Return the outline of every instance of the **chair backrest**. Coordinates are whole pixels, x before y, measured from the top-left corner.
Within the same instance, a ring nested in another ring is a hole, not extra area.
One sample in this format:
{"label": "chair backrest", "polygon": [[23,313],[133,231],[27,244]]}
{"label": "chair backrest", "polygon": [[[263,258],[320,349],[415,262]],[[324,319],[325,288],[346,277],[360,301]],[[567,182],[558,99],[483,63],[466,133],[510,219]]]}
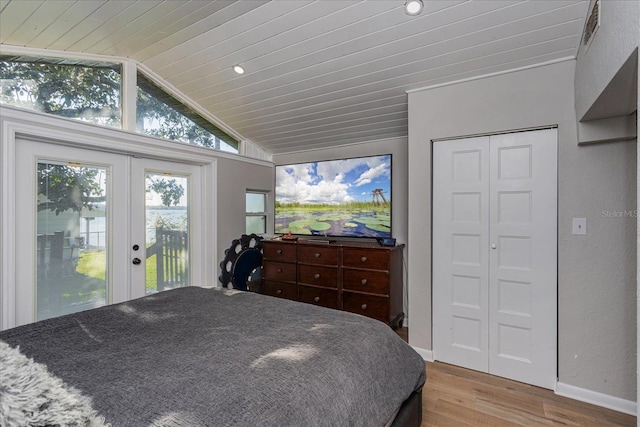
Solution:
{"label": "chair backrest", "polygon": [[240,239],[235,239],[229,248],[225,250],[225,258],[220,262],[221,272],[219,280],[224,287],[242,290],[259,291],[261,286],[262,256],[262,237],[255,234],[242,235]]}

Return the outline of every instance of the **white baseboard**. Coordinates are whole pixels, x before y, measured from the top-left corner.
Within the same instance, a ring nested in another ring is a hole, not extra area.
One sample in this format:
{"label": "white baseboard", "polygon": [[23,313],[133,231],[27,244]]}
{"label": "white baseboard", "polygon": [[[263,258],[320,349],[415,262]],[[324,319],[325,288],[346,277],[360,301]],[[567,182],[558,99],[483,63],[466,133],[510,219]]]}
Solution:
{"label": "white baseboard", "polygon": [[424,360],[430,362],[434,362],[434,359],[432,350],[428,350],[413,346],[411,346],[423,359]]}
{"label": "white baseboard", "polygon": [[564,383],[558,382],[556,384],[555,394],[576,400],[596,405],[634,416],[637,416],[637,403],[635,402],[582,388]]}

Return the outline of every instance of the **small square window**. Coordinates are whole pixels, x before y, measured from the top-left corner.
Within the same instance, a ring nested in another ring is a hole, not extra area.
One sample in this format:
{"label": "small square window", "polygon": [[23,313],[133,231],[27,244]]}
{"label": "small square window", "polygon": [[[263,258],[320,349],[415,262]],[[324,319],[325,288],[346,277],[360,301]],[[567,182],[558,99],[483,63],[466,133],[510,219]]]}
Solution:
{"label": "small square window", "polygon": [[246,191],[246,234],[262,234],[266,233],[267,216],[266,209],[266,193],[254,191]]}

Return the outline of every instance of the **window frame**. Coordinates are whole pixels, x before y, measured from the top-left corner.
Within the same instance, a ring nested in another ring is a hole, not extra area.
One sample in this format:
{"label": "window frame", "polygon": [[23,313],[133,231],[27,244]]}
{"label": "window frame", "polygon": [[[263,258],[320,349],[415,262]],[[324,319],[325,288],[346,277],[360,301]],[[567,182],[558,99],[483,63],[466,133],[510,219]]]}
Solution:
{"label": "window frame", "polygon": [[[142,135],[149,135],[136,131],[137,74],[141,73],[176,101],[181,103],[185,109],[191,110],[222,133],[228,136],[237,143],[236,151],[204,147],[217,153],[245,156],[245,141],[243,137],[196,103],[182,94],[162,78],[135,60],[115,56],[58,51],[16,46],[4,46],[1,56],[7,58],[16,58],[25,57],[25,60],[15,62],[34,62],[28,59],[38,59],[44,62],[86,66],[90,67],[92,63],[111,64],[115,67],[119,67],[120,81],[120,126],[112,128],[133,132]],[[110,127],[99,124],[89,123],[101,127]],[[168,142],[174,140],[157,137]],[[234,146],[221,138],[228,146]],[[0,104],[0,106],[12,106],[9,104]]]}
{"label": "window frame", "polygon": [[[263,235],[267,234],[268,226],[268,217],[269,215],[267,207],[268,207],[268,197],[269,191],[262,190],[246,189],[245,194],[245,234],[251,234],[247,228],[247,219],[250,217],[260,217],[264,218],[264,227],[262,233],[254,233],[258,235]],[[258,194],[263,196],[264,205],[263,205],[264,211],[249,212],[247,205],[247,196],[250,194]]]}
{"label": "window frame", "polygon": [[[34,66],[30,69],[35,70],[38,65],[46,66],[98,70],[105,71],[110,70],[119,76],[118,89],[113,91],[118,93],[116,109],[109,109],[107,105],[103,105],[99,112],[109,112],[116,113],[117,119],[113,124],[100,123],[96,121],[100,116],[100,114],[90,115],[89,118],[83,118],[82,115],[74,116],[68,114],[70,110],[61,109],[58,114],[44,111],[38,108],[38,104],[34,104],[32,108],[24,106],[0,102],[0,105],[5,105],[29,110],[58,117],[66,118],[92,124],[101,127],[119,129],[123,128],[124,113],[123,108],[124,86],[124,74],[123,70],[124,66],[122,62],[107,60],[77,59],[68,59],[58,56],[32,55],[20,55],[2,52],[0,55],[0,62],[12,63],[25,65],[28,64]],[[87,105],[82,105],[78,107],[84,107],[88,110],[93,109]],[[39,87],[41,82],[36,82],[35,86]],[[96,98],[91,98],[90,101],[96,102]],[[65,101],[64,106],[68,106]]]}
{"label": "window frame", "polygon": [[[137,68],[136,73],[136,97],[135,101],[136,121],[136,132],[139,133],[154,136],[153,133],[146,133],[144,126],[139,128],[138,115],[138,109],[139,91],[163,104],[184,118],[190,121],[201,130],[205,131],[214,138],[214,146],[206,146],[180,138],[166,139],[188,143],[206,148],[211,149],[239,154],[240,148],[240,141],[229,134],[206,118],[192,107],[173,95],[141,70]],[[222,142],[236,151],[226,150],[221,147]]]}

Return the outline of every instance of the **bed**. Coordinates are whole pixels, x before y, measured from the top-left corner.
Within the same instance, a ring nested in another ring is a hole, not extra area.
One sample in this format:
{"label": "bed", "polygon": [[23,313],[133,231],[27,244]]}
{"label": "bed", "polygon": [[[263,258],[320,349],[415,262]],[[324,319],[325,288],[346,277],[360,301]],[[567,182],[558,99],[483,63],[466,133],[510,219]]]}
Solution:
{"label": "bed", "polygon": [[[92,420],[73,425],[150,426],[416,426],[421,422],[420,395],[425,379],[425,365],[421,357],[384,323],[354,314],[242,291],[211,288],[187,287],[159,293],[135,300],[34,323],[0,332],[1,354],[18,351],[39,366],[44,365],[52,377],[76,396],[78,403],[84,399],[92,406],[86,410]],[[25,379],[12,386],[5,379],[0,392],[0,414],[8,425],[19,422],[8,418],[7,396],[19,400],[13,395],[24,393]],[[2,365],[0,375],[15,376],[18,369]]]}

